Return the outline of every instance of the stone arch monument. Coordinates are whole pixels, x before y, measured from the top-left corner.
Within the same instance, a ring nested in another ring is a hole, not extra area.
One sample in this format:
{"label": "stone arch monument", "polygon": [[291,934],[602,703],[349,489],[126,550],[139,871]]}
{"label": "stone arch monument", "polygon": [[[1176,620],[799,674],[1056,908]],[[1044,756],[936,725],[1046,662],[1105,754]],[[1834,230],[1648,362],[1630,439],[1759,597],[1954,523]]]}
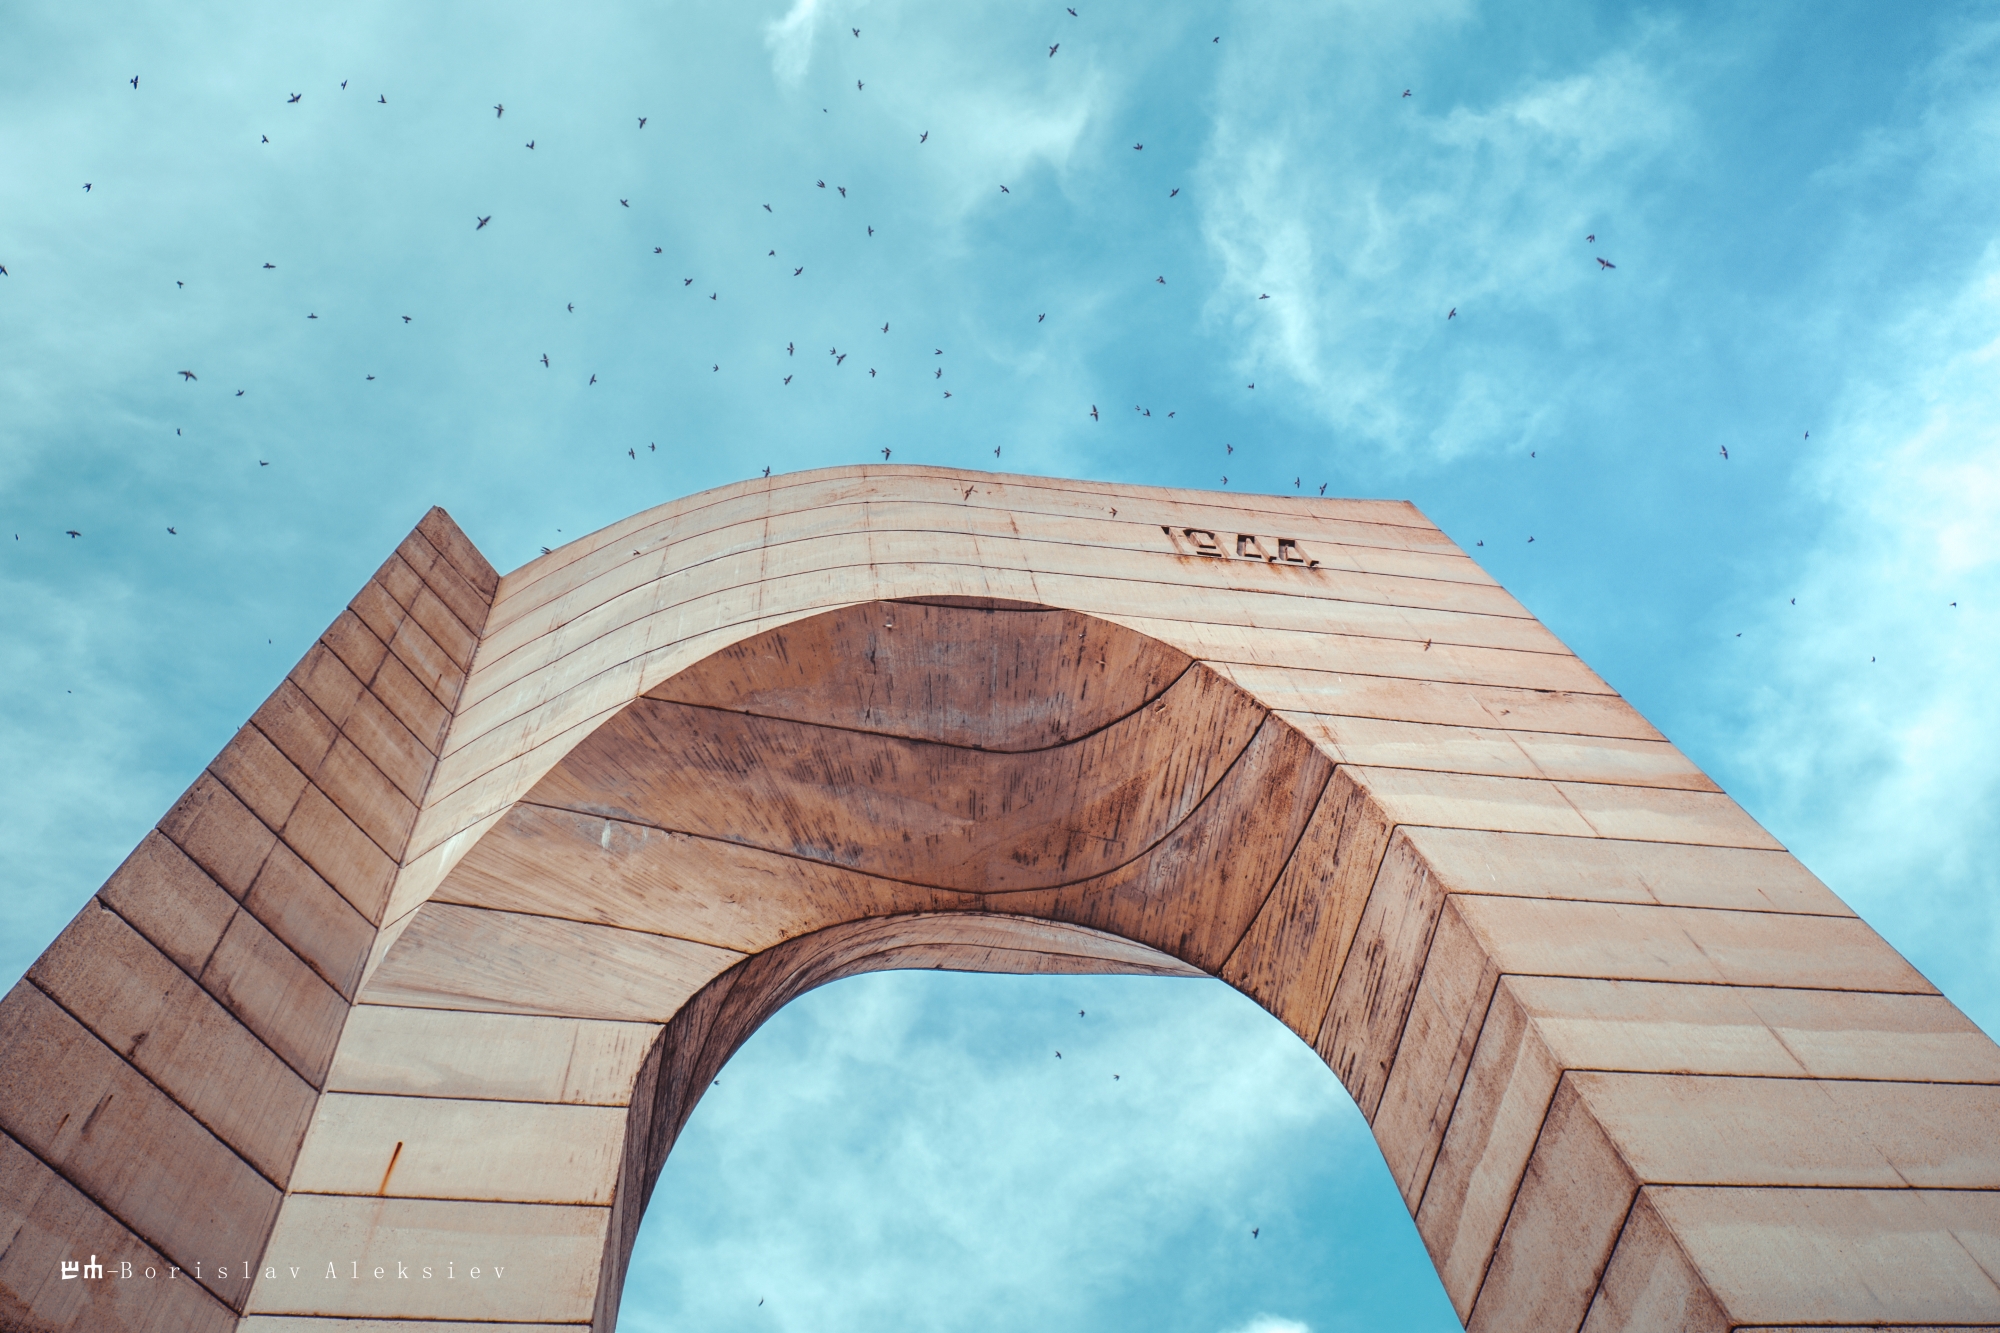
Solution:
{"label": "stone arch monument", "polygon": [[2000,1049],[1410,504],[1256,497],[873,465],[751,481],[658,506],[499,577],[441,509],[432,511],[0,1005],[0,1325],[13,1329],[415,1333],[514,1325],[610,1330],[643,1202],[702,1088],[762,1020],[809,987],[874,968],[1211,975],[1246,992],[1320,1053],[1363,1110],[1462,1320],[1483,1331],[2000,1325]]}

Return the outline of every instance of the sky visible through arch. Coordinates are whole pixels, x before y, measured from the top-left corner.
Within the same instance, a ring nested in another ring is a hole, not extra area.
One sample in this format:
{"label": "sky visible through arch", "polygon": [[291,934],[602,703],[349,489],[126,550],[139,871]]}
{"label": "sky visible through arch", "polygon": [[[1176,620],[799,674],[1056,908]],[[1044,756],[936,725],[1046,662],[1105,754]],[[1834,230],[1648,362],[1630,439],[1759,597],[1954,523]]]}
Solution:
{"label": "sky visible through arch", "polygon": [[[1988,1030],[2000,1030],[1996,520],[2000,505],[2000,23],[1989,6],[1492,4],[1455,0],[1306,5],[773,3],[760,5],[91,6],[15,0],[0,57],[0,961],[16,979],[432,502],[445,505],[501,569],[647,505],[757,473],[881,459],[1231,490],[1412,498]],[[788,1009],[729,1067],[667,1170],[629,1291],[627,1327],[847,1328],[1447,1329],[1452,1320],[1393,1192],[1335,1085],[1286,1034],[1223,989],[1172,982],[876,977],[849,980]],[[1051,1083],[1058,1025],[1103,1007],[1063,1064],[1148,1071],[1149,1099]]]}

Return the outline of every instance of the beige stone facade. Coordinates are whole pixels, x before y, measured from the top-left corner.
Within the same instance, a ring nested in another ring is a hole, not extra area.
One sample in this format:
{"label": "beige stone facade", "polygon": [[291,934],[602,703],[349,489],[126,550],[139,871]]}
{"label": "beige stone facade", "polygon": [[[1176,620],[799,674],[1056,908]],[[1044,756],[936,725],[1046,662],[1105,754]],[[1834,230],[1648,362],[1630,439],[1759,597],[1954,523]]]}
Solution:
{"label": "beige stone facade", "polygon": [[[2000,1049],[1411,505],[1254,497],[888,466],[836,469],[734,485],[648,510],[500,577],[443,512],[434,509],[0,1006],[0,1327],[404,1333],[473,1327],[610,1328],[643,1201],[703,1088],[762,1020],[809,987],[877,968],[1209,974],[1249,994],[1325,1058],[1364,1112],[1461,1318],[1480,1331],[2000,1326]],[[60,1272],[94,1254],[106,1276]]]}

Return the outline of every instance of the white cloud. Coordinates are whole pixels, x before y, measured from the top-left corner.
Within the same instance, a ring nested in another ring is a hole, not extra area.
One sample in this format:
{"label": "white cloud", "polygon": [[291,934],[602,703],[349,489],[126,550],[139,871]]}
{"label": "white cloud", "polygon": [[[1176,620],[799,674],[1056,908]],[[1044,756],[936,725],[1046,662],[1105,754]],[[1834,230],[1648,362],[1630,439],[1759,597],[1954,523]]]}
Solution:
{"label": "white cloud", "polygon": [[1310,1326],[1302,1321],[1265,1314],[1259,1314],[1231,1330],[1230,1333],[1312,1333]]}
{"label": "white cloud", "polygon": [[765,45],[771,51],[773,73],[783,83],[794,86],[801,81],[809,68],[822,10],[820,0],[794,0],[791,9],[781,18],[768,21],[764,26]]}

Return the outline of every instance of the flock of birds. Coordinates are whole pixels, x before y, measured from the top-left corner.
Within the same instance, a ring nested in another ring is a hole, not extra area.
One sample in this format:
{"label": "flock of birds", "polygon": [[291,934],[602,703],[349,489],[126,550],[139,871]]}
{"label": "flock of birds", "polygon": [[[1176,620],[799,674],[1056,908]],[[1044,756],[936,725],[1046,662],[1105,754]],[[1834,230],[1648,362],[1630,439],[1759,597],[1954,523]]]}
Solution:
{"label": "flock of birds", "polygon": [[[946,374],[945,350],[940,346],[933,350],[932,384],[944,402],[954,399],[953,389],[942,384]],[[826,351],[828,369],[840,369],[853,354],[853,349],[832,345]],[[482,234],[495,222],[495,213],[475,214],[471,220],[473,232]],[[779,388],[791,388],[803,366],[793,365],[780,377]],[[1616,271],[1617,263],[1598,253],[1593,257],[1600,273]],[[933,132],[927,127],[915,131],[915,145],[920,148],[928,144]],[[1131,408],[1139,419],[1154,418],[1153,408],[1140,402]],[[495,122],[503,121],[508,111],[504,101],[496,101],[491,107]],[[305,93],[293,91],[284,97],[284,105],[295,106],[305,101]],[[1093,422],[1101,422],[1104,415],[1098,403],[1089,404],[1087,416]],[[544,370],[555,370],[555,364],[546,350],[535,358]],[[1061,40],[1047,45],[1046,59],[1055,60],[1063,48]],[[187,384],[199,380],[195,369],[185,368],[177,372]],[[645,132],[650,116],[634,115],[635,132]],[[1459,307],[1452,305],[1443,317],[1447,325],[1461,317]],[[842,200],[849,196],[848,186],[836,183],[830,187]],[[806,264],[789,264],[793,278],[804,277]],[[681,290],[693,290],[696,279],[692,276],[681,277]],[[796,341],[786,342],[784,351],[788,359],[797,356]],[[600,381],[595,370],[589,371],[585,386],[594,388]],[[1184,188],[1176,185],[1167,191],[1167,200],[1180,198]],[[881,375],[879,366],[867,365],[866,374],[873,380]],[[1219,484],[1226,489],[1232,484],[1229,472],[1219,474]],[[135,93],[142,86],[139,74],[127,80]],[[1147,147],[1143,138],[1130,146],[1132,152],[1144,152]],[[882,336],[890,335],[893,321],[884,321],[879,328]],[[885,462],[893,458],[893,448],[885,446],[879,449]],[[536,151],[537,139],[531,136],[524,141],[525,150]],[[706,294],[709,301],[720,302],[720,286]],[[829,182],[823,178],[814,181],[814,189],[829,190]],[[631,198],[627,196],[616,199],[620,208],[631,209]],[[1153,278],[1154,285],[1167,286],[1167,276],[1162,273]],[[865,93],[866,80],[855,79],[856,94]],[[1225,459],[1236,452],[1235,444],[1224,442]],[[1000,194],[1012,194],[1008,183],[996,182]],[[1294,491],[1303,491],[1303,476],[1294,476]],[[722,364],[717,359],[710,364],[711,373],[721,374]],[[873,223],[866,223],[866,236],[872,239],[877,232]],[[640,457],[635,447],[624,451],[635,463]],[[857,27],[848,29],[853,39],[861,40],[862,30]],[[1064,7],[1071,20],[1080,18],[1075,7]],[[768,246],[766,258],[779,258],[776,246]],[[1401,99],[1414,98],[1414,88],[1402,89]],[[1585,237],[1585,244],[1595,246],[1598,237],[1593,233]],[[771,202],[761,203],[761,209],[768,214],[775,211]],[[385,92],[374,100],[384,106],[390,104]],[[1048,321],[1046,310],[1035,317],[1038,325]],[[1324,497],[1328,483],[1318,483],[1316,492]],[[653,255],[664,255],[664,246],[651,246]],[[1255,298],[1260,302],[1274,299],[1264,291]],[[316,310],[305,313],[306,320],[319,320]],[[263,270],[275,270],[276,264],[267,260],[262,265]],[[1726,444],[1719,449],[1724,462],[1729,458]],[[413,316],[405,314],[400,317],[404,324],[411,324]],[[573,316],[576,303],[568,302],[565,309]],[[1177,410],[1165,411],[1165,419],[1176,418]],[[1245,385],[1246,392],[1257,389],[1253,380]],[[233,396],[244,397],[246,390],[237,387]],[[269,459],[258,459],[260,468],[270,466]],[[66,530],[72,539],[82,535],[77,530]],[[83,183],[85,193],[93,190],[93,182]],[[343,92],[349,88],[348,79],[338,85]],[[998,460],[1003,449],[995,447],[992,454]],[[0,264],[0,277],[9,274],[4,264]],[[657,452],[657,445],[649,443],[648,454]],[[260,135],[261,143],[269,144],[269,135]],[[1211,43],[1220,45],[1220,35],[1210,38]],[[369,372],[364,379],[373,382],[377,377]]]}

